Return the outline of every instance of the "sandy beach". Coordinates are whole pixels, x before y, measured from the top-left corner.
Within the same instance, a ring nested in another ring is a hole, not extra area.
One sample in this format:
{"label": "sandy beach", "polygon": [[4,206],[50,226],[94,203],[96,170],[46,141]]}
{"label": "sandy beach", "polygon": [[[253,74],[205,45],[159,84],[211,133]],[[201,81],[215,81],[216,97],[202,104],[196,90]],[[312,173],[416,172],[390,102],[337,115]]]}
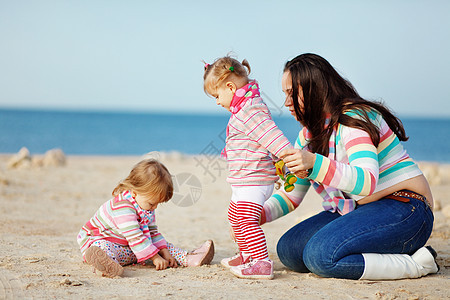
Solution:
{"label": "sandy beach", "polygon": [[450,189],[450,165],[421,162],[420,166],[430,182],[436,203],[434,230],[428,244],[436,248],[441,269],[437,274],[418,279],[390,281],[358,281],[321,278],[312,274],[301,274],[290,271],[281,264],[276,254],[276,244],[280,236],[293,225],[321,210],[321,201],[314,191],[310,191],[305,200],[295,212],[263,227],[266,234],[270,257],[274,261],[275,279],[270,281],[237,279],[219,264],[222,258],[234,255],[237,249],[229,237],[226,214],[231,189],[225,181],[227,175],[225,162],[216,157],[189,156],[177,153],[152,153],[166,165],[177,181],[174,199],[158,208],[157,219],[159,229],[166,239],[177,246],[191,250],[207,239],[214,239],[216,252],[211,265],[194,268],[180,268],[157,271],[151,266],[134,265],[125,267],[124,277],[118,278],[104,278],[94,273],[91,267],[83,262],[76,239],[78,231],[102,203],[109,199],[113,188],[143,156],[67,156],[65,166],[40,166],[26,165],[8,169],[9,154],[0,154],[0,299],[47,299],[51,298],[88,299],[145,299],[165,297],[172,299],[329,299],[440,299],[450,298],[450,243],[450,200],[448,196]]}

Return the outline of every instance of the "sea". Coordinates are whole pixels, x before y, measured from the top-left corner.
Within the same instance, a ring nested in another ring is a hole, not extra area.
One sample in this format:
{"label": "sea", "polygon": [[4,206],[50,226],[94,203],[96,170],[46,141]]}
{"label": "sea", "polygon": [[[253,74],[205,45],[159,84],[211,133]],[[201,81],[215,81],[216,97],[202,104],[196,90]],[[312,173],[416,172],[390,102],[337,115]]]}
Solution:
{"label": "sea", "polygon": [[[27,147],[31,154],[42,154],[51,149],[58,148],[68,155],[142,155],[149,152],[177,152],[187,154],[204,154],[211,155],[220,154],[225,144],[226,133],[225,129],[229,119],[229,115],[181,114],[134,112],[96,112],[8,109],[0,109],[0,153],[16,153],[23,147]],[[406,117],[402,119],[409,140],[403,143],[411,157],[417,161],[429,161],[441,163],[450,163],[450,118],[416,118]],[[290,141],[294,142],[301,128],[298,122],[291,116],[286,113],[272,116],[276,123]]]}

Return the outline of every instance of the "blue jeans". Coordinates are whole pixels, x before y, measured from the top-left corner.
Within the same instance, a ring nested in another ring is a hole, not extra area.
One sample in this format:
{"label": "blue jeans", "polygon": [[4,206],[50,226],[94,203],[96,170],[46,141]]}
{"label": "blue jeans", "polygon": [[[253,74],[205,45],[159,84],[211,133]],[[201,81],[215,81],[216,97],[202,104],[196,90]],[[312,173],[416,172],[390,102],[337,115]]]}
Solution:
{"label": "blue jeans", "polygon": [[424,246],[431,234],[434,218],[432,211],[424,202],[411,198],[409,202],[402,202],[390,199],[383,199],[367,204],[358,206],[356,210],[342,216],[337,213],[322,212],[298,224],[286,232],[279,240],[277,246],[277,252],[280,260],[287,267],[298,272],[312,272],[323,277],[331,277],[349,279],[358,279],[362,276],[364,269],[364,261],[362,253],[387,253],[412,254],[418,249]]}

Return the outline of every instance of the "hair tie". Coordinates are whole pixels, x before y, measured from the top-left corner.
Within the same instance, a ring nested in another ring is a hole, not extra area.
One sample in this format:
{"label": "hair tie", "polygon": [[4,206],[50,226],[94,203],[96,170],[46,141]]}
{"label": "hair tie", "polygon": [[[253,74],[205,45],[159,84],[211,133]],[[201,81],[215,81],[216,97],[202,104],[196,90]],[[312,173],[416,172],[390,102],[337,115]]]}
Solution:
{"label": "hair tie", "polygon": [[204,67],[205,71],[210,65],[211,64],[205,63]]}
{"label": "hair tie", "polygon": [[232,72],[234,71],[234,67],[232,66],[228,69]]}

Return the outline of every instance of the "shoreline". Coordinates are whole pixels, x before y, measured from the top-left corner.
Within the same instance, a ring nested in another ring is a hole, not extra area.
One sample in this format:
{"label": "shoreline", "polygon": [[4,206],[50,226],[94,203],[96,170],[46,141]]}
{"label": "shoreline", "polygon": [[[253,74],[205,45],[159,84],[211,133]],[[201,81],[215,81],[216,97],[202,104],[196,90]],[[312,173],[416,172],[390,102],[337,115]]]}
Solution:
{"label": "shoreline", "polygon": [[[112,158],[116,157],[120,158],[127,157],[141,157],[151,153],[158,153],[165,156],[184,156],[188,157],[201,156],[206,154],[198,153],[190,153],[179,151],[174,150],[170,151],[153,151],[145,152],[141,154],[75,154],[65,153],[63,149],[62,150],[68,158],[69,157],[93,158],[98,157],[112,157]],[[437,164],[446,165],[450,165],[450,161],[445,161],[423,160],[417,160],[413,159],[416,163]],[[14,155],[18,153],[18,151],[14,152],[0,152],[0,158],[7,158]],[[45,152],[41,152],[37,153],[33,152],[30,154],[33,155],[40,156],[45,154]],[[208,154],[208,156],[214,156],[219,158],[221,154]],[[53,148],[47,150],[60,149],[58,148]]]}

